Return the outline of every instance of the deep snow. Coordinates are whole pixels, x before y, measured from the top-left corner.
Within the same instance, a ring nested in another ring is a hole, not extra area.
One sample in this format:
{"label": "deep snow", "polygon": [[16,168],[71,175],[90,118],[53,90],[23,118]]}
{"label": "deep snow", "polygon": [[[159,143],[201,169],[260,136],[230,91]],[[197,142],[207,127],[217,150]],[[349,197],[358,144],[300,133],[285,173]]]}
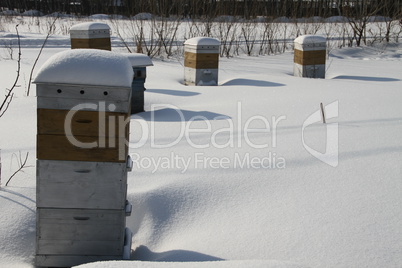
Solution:
{"label": "deep snow", "polygon": [[108,51],[100,50],[76,49],[61,52],[54,55],[47,60],[39,70],[33,83],[56,83],[60,84],[87,85],[97,85],[123,87],[131,87],[133,74],[132,65],[128,57],[120,53],[116,53]]}
{"label": "deep snow", "polygon": [[[148,68],[145,98],[145,112],[131,117],[130,154],[134,160],[134,170],[129,174],[128,199],[133,205],[132,216],[127,219],[127,226],[134,232],[132,257],[137,262],[109,262],[83,265],[89,267],[399,267],[402,263],[402,153],[402,99],[401,46],[390,46],[385,50],[367,47],[333,50],[327,62],[327,79],[308,79],[293,77],[293,54],[289,53],[273,56],[220,58],[219,87],[183,86],[183,62],[176,60],[153,60],[154,66]],[[35,183],[36,97],[23,95],[31,67],[39,48],[23,47],[23,76],[12,104],[0,121],[2,173],[0,232],[0,267],[32,267],[35,243]],[[338,134],[339,163],[335,168],[315,158],[306,150],[306,146],[321,152],[325,152],[327,125],[337,124]],[[338,102],[338,114],[325,125],[319,122],[306,127],[302,138],[302,124],[318,110],[321,102],[325,105]],[[16,68],[16,61],[0,60],[2,89],[12,84]],[[5,181],[18,167],[18,152],[23,156],[29,151],[28,167],[14,177],[8,186],[4,187]],[[38,67],[53,54],[69,48],[45,48]],[[266,131],[243,132],[258,128]],[[33,39],[38,36],[21,33]]]}

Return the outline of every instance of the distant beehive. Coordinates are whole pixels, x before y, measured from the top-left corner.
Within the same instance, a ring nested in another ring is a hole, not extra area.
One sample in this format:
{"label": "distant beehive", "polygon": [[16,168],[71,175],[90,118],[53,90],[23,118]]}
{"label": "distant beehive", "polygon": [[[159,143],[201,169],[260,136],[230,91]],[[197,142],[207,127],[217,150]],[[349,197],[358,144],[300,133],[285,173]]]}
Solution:
{"label": "distant beehive", "polygon": [[139,113],[144,111],[144,96],[145,86],[144,86],[147,74],[146,71],[146,67],[153,66],[152,60],[147,56],[143,54],[135,53],[131,53],[127,55],[131,63],[133,70],[134,74],[132,84],[131,108],[131,114]]}
{"label": "distant beehive", "polygon": [[70,29],[71,49],[79,49],[83,48],[94,49],[111,50],[110,29],[109,25],[102,23],[91,22],[87,23],[83,23],[72,26]]}
{"label": "distant beehive", "polygon": [[[112,53],[99,50],[88,51],[84,50],[69,50],[55,55],[46,62],[35,80],[37,87],[37,231],[36,248],[36,266],[68,267],[94,261],[126,259],[130,258],[131,240],[131,232],[125,227],[126,217],[131,211],[129,204],[126,200],[127,182],[127,172],[130,168],[127,145],[129,124],[124,124],[130,113],[131,82],[132,76],[131,65],[125,56],[115,55],[117,61],[113,61]],[[110,77],[110,84],[99,85],[88,82],[91,77]],[[102,64],[108,65],[110,70],[102,68]],[[115,73],[106,73],[113,68]]]}
{"label": "distant beehive", "polygon": [[184,82],[186,85],[209,86],[216,86],[218,82],[219,55],[220,41],[216,39],[211,38],[199,37],[188,39],[184,44],[184,65],[185,67]]}
{"label": "distant beehive", "polygon": [[306,35],[298,37],[294,41],[294,76],[300,77],[315,78],[325,78],[325,72],[326,50],[326,40],[324,37],[312,35]]}

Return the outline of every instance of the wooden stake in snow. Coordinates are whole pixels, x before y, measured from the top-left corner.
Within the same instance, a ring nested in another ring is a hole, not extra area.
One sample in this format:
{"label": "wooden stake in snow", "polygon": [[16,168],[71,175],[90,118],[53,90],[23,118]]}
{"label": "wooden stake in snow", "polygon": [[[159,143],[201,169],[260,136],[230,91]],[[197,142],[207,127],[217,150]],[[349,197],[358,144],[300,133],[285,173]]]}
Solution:
{"label": "wooden stake in snow", "polygon": [[325,111],[324,110],[323,103],[320,103],[321,112],[322,116],[323,123],[326,124]]}

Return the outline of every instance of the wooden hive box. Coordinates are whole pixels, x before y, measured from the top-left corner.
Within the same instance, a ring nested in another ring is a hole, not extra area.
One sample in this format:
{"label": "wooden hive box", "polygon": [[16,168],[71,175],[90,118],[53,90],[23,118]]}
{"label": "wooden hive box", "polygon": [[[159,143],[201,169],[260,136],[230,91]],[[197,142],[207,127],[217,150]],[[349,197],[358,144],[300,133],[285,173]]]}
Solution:
{"label": "wooden hive box", "polygon": [[302,77],[315,78],[325,78],[326,47],[326,40],[324,37],[312,35],[304,35],[306,36],[301,36],[295,39],[294,44],[294,76]]}
{"label": "wooden hive box", "polygon": [[56,267],[69,267],[85,263],[106,260],[121,260],[126,253],[128,245],[131,247],[131,232],[125,228],[126,220],[125,222],[126,215],[124,210],[97,210],[67,209],[37,208],[36,264],[37,266]]}
{"label": "wooden hive box", "polygon": [[219,53],[220,43],[218,39],[200,37],[196,37],[188,40],[184,43],[185,48],[184,57],[184,65],[185,69],[184,74],[184,83],[187,85],[217,85],[218,81],[219,57]]}
{"label": "wooden hive box", "polygon": [[135,114],[144,111],[145,96],[144,96],[146,76],[146,68],[153,65],[152,60],[147,56],[143,54],[137,53],[131,53],[126,55],[129,59],[133,69],[134,74],[132,83],[131,88],[132,86],[131,105],[131,114]]}
{"label": "wooden hive box", "polygon": [[93,161],[104,162],[125,162],[128,151],[127,143],[129,134],[129,123],[131,88],[74,85],[52,84],[39,84],[37,86],[37,122],[38,126],[37,145],[37,158],[41,160]]}
{"label": "wooden hive box", "polygon": [[131,64],[126,57],[99,50],[69,50],[52,56],[41,69],[35,81],[37,88],[37,223],[36,250],[36,266],[67,267],[94,261],[129,258],[131,245],[131,236],[125,227],[126,215],[130,214],[130,205],[126,202],[127,190],[127,172],[130,168],[128,150],[131,85],[133,77]]}
{"label": "wooden hive box", "polygon": [[120,210],[125,209],[126,205],[127,179],[127,163],[72,161],[37,160],[37,197],[36,202],[38,207],[67,208],[90,209],[107,209]]}
{"label": "wooden hive box", "polygon": [[91,22],[87,23],[83,23],[72,26],[70,29],[71,49],[94,49],[111,50],[110,29],[109,25],[102,23]]}

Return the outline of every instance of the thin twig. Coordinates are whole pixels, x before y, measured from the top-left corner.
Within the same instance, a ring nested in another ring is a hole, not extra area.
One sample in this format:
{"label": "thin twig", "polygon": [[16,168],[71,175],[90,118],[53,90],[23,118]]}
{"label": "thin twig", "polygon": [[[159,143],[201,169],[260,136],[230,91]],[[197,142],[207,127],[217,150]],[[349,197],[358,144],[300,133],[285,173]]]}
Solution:
{"label": "thin twig", "polygon": [[125,40],[122,36],[120,32],[118,22],[115,22],[117,21],[111,19],[111,23],[115,25],[115,27],[117,34],[119,38],[122,42],[125,47],[128,51],[130,53],[132,53],[131,48],[130,50],[129,46]]}
{"label": "thin twig", "polygon": [[20,160],[19,158],[20,166],[10,177],[6,183],[5,186],[8,186],[8,184],[14,176],[24,168],[28,167],[30,166],[25,166],[28,158],[29,153],[28,151],[25,157],[25,159],[22,163],[21,159],[22,161],[21,157],[21,153],[20,156]]}
{"label": "thin twig", "polygon": [[52,30],[52,29],[55,24],[55,23],[59,17],[58,15],[53,21],[50,27],[46,37],[42,45],[38,55],[36,58],[30,73],[30,75],[28,83],[27,96],[29,96],[30,92],[31,83],[34,70],[37,63],[46,44],[49,37],[50,37]]}
{"label": "thin twig", "polygon": [[19,49],[18,53],[17,68],[17,75],[13,85],[8,91],[0,107],[0,117],[2,117],[9,107],[14,95],[13,91],[17,85],[20,76],[21,62],[21,51],[20,38],[18,30],[18,26],[19,26],[17,23],[16,28],[15,26],[18,42],[18,49]]}

